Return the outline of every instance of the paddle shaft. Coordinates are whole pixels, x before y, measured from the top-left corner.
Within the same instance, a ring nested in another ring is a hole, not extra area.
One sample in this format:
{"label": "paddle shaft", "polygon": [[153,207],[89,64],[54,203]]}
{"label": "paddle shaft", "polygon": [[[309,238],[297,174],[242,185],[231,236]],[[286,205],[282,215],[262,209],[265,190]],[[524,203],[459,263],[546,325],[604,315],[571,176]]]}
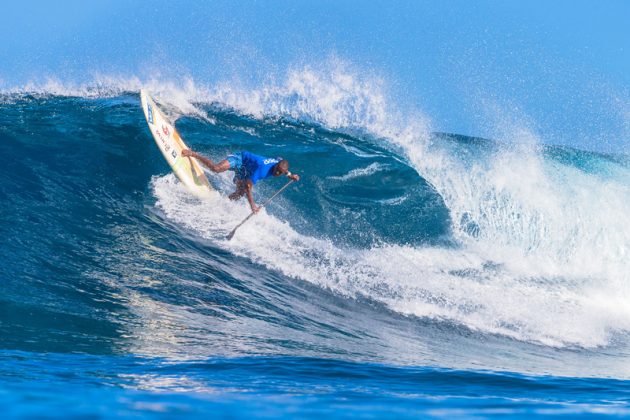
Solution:
{"label": "paddle shaft", "polygon": [[[275,193],[262,204],[259,208],[259,210],[267,205],[278,195],[290,185],[294,180],[292,179],[289,181]],[[227,235],[227,240],[231,240],[235,233],[237,229],[247,222],[250,218],[256,214],[253,210],[246,218],[242,221]]]}

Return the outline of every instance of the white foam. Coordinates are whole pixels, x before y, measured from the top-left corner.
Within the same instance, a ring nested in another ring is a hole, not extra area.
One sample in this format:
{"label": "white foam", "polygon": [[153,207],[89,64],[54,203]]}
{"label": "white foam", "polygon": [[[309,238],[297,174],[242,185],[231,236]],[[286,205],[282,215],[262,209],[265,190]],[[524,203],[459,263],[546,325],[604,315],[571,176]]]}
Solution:
{"label": "white foam", "polygon": [[4,95],[22,95],[27,94],[39,96],[83,97],[84,98],[105,98],[118,96],[125,93],[138,91],[144,85],[138,78],[134,77],[128,78],[109,76],[97,76],[89,83],[75,84],[75,83],[63,81],[57,78],[53,77],[46,78],[42,81],[37,81],[29,82],[22,86],[14,86],[5,88],[0,92]]}
{"label": "white foam", "polygon": [[162,106],[169,118],[173,121],[183,115],[190,115],[214,123],[214,119],[208,117],[206,112],[197,107],[194,103],[194,98],[199,90],[192,79],[186,78],[178,81],[150,78],[142,80],[137,77],[129,77],[105,75],[94,75],[93,80],[87,83],[78,84],[61,80],[53,77],[46,78],[39,82],[29,82],[22,86],[4,87],[0,91],[0,95],[7,97],[17,97],[26,95],[41,96],[77,97],[91,99],[113,98],[124,94],[137,93],[143,88],[148,90]]}

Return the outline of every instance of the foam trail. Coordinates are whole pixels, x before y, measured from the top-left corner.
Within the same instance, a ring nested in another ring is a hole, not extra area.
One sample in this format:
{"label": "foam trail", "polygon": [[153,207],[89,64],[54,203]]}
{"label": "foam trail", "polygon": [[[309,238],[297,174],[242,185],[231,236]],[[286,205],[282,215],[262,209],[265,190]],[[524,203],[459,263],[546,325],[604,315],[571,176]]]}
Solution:
{"label": "foam trail", "polygon": [[377,163],[373,163],[368,166],[364,168],[360,168],[352,170],[346,174],[341,176],[333,176],[329,177],[329,179],[342,181],[346,181],[357,178],[362,177],[366,177],[372,175],[388,168],[386,167],[388,166]]}

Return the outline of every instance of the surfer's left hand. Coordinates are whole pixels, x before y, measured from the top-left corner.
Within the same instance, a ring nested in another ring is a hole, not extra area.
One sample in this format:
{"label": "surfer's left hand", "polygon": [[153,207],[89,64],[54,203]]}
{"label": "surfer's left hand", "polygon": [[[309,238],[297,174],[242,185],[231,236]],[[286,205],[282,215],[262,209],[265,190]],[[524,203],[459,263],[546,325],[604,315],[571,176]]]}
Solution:
{"label": "surfer's left hand", "polygon": [[299,181],[300,178],[299,175],[295,174],[292,174],[287,176],[294,181]]}

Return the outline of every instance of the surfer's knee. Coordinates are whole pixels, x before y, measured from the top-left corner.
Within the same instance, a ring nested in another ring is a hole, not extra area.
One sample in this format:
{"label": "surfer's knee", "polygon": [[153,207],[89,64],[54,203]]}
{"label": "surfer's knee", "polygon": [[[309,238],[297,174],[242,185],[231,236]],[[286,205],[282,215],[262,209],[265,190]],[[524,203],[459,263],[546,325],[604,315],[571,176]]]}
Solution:
{"label": "surfer's knee", "polygon": [[215,164],[213,168],[211,168],[213,171],[218,173],[226,171],[230,169],[230,165],[229,161],[224,159],[216,164]]}

